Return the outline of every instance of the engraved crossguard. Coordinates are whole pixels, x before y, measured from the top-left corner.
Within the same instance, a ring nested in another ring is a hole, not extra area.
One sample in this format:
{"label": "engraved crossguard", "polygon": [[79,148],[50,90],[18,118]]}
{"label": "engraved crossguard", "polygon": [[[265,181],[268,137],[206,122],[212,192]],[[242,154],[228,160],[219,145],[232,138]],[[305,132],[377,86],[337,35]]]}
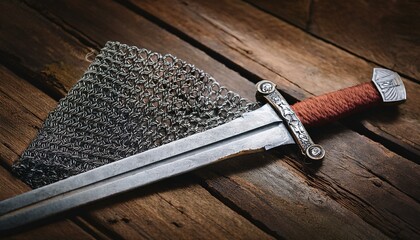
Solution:
{"label": "engraved crossguard", "polygon": [[258,93],[257,97],[262,96],[275,110],[283,120],[291,135],[301,150],[302,154],[312,160],[319,160],[323,159],[325,155],[325,151],[323,147],[319,145],[314,143],[302,123],[297,116],[290,106],[284,98],[276,88],[276,85],[272,82],[267,80],[263,80],[256,84]]}
{"label": "engraved crossguard", "polygon": [[258,103],[253,103],[222,87],[209,75],[191,65],[171,55],[164,55],[114,42],[108,42],[97,56],[81,79],[48,117],[38,135],[13,168],[26,182],[38,189],[0,202],[0,232],[5,231],[123,192],[199,168],[230,157],[296,142],[304,155],[313,160],[321,160],[326,153],[320,145],[314,144],[305,128],[330,122],[336,119],[382,102],[398,101],[404,99],[406,94],[401,80],[396,73],[383,69],[374,69],[374,83],[366,83],[324,95],[308,99],[290,106],[276,88],[275,84],[265,80],[257,84],[258,96],[270,103],[256,110]]}
{"label": "engraved crossguard", "polygon": [[276,90],[276,86],[273,82],[266,80],[261,81],[257,83],[257,99],[264,100],[272,106],[283,120],[290,133],[301,150],[302,154],[312,160],[319,160],[323,159],[325,155],[325,151],[321,146],[314,143],[310,137],[304,126],[315,126],[324,124],[376,105],[382,102],[389,103],[400,103],[406,100],[406,91],[403,83],[398,74],[387,69],[379,68],[374,68],[373,73],[372,81],[317,97],[310,98],[296,104],[291,107],[280,93]]}

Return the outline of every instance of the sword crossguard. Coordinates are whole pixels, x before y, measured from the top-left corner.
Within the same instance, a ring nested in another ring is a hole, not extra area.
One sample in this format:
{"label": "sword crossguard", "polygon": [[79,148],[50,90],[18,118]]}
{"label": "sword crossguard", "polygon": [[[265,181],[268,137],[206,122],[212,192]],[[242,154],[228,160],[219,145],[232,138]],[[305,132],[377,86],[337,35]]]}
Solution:
{"label": "sword crossguard", "polygon": [[302,154],[312,160],[322,160],[325,155],[325,151],[323,147],[313,142],[305,128],[302,123],[293,110],[284,98],[276,88],[276,86],[272,81],[264,80],[257,83],[257,98],[261,99],[262,98],[270,104],[275,110],[279,115],[284,122],[291,135],[301,150]]}
{"label": "sword crossguard", "polygon": [[317,126],[332,122],[344,117],[383,103],[403,103],[406,99],[406,91],[403,83],[398,74],[387,69],[379,68],[374,68],[373,73],[372,82],[368,82],[320,96],[313,97],[297,103],[290,107],[286,101],[276,89],[274,83],[266,80],[257,83],[258,97],[262,98],[273,106],[284,121],[295,141],[301,149],[303,154],[314,160],[322,159],[325,153],[323,149],[314,144],[303,126],[310,127]]}

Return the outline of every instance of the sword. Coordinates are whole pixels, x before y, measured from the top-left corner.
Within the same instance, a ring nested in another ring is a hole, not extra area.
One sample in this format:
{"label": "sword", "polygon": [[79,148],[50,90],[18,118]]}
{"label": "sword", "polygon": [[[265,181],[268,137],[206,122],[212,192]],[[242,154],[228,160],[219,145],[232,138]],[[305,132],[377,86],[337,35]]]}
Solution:
{"label": "sword", "polygon": [[6,231],[79,207],[83,205],[177,175],[235,156],[252,152],[266,150],[286,144],[297,144],[303,156],[313,161],[323,160],[326,150],[313,142],[304,126],[313,126],[327,122],[377,104],[381,102],[402,102],[407,98],[403,83],[397,73],[381,68],[375,68],[372,81],[321,96],[311,98],[295,104],[291,107],[277,89],[275,84],[267,80],[262,81],[257,84],[257,99],[266,104],[256,110],[245,113],[240,117],[222,125],[169,143],[94,169],[19,195],[0,202],[0,231]]}

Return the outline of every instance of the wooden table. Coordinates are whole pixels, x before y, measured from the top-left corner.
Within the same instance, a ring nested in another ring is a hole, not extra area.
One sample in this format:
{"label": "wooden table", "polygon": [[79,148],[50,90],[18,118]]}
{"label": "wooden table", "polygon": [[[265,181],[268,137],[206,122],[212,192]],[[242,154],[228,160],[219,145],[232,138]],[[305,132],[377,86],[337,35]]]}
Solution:
{"label": "wooden table", "polygon": [[420,168],[419,89],[420,69],[420,4],[413,1],[335,1],[331,0],[259,1],[220,0],[216,1],[165,0],[77,1],[0,1],[0,180],[0,198],[4,199],[29,190],[27,186],[10,173],[11,166],[35,136],[47,115],[81,76],[89,64],[85,55],[97,51],[110,39],[164,53],[170,53],[192,63],[214,76],[220,83],[250,99],[254,98],[254,83],[262,79],[272,79],[289,99],[296,101],[370,80],[373,66],[387,67],[400,73],[407,88],[408,100],[398,107],[379,108],[310,132],[314,139],[325,147],[328,153],[321,166],[303,164],[295,147],[283,147],[265,153],[236,158],[91,205],[19,231],[6,237],[16,239],[87,239],[91,238],[112,239],[189,239],[266,239],[270,238],[311,239],[384,239],[389,238],[420,239]]}

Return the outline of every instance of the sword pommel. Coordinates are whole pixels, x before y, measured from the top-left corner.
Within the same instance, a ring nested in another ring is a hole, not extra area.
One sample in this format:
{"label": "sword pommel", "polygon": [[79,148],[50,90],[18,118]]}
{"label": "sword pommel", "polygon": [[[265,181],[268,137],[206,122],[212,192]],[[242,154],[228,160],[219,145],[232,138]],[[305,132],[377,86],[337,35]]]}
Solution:
{"label": "sword pommel", "polygon": [[406,100],[406,91],[403,83],[399,75],[395,72],[382,68],[374,68],[372,79],[373,84],[374,83],[382,98],[383,102],[388,103],[398,103],[402,102]]}
{"label": "sword pommel", "polygon": [[325,124],[383,103],[400,103],[406,101],[406,91],[403,82],[397,73],[383,68],[374,68],[372,82],[367,82],[320,96],[312,97],[301,102],[296,103],[291,107],[276,89],[276,84],[266,80],[257,83],[257,99],[268,101],[284,121],[295,141],[301,149],[303,154],[311,159],[316,160],[322,159],[325,153],[321,146],[314,145],[307,132],[304,127],[311,127]]}

